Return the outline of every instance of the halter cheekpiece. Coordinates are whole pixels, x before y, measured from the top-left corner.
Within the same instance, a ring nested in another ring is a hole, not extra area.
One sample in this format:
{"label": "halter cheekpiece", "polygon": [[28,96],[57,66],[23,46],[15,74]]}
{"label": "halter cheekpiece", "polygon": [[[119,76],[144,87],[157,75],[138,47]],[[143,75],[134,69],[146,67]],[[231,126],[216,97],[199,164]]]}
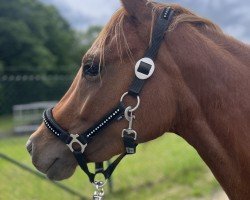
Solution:
{"label": "halter cheekpiece", "polygon": [[[135,77],[128,91],[123,94],[117,106],[108,113],[99,121],[87,130],[81,134],[71,134],[64,130],[55,120],[52,114],[52,108],[47,110],[43,113],[43,120],[47,128],[57,137],[68,146],[70,150],[74,155],[80,167],[87,175],[90,182],[94,184],[96,190],[93,196],[93,199],[102,199],[104,195],[103,187],[112,174],[115,169],[124,156],[136,153],[137,140],[137,132],[133,128],[133,121],[135,117],[134,113],[140,104],[139,94],[143,87],[145,81],[153,75],[155,68],[154,62],[160,47],[160,45],[165,36],[165,32],[169,26],[174,14],[174,10],[167,6],[158,17],[152,33],[152,41],[143,58],[138,61],[135,66]],[[114,122],[125,118],[128,122],[128,128],[122,130],[121,138],[122,136],[125,149],[125,151],[112,163],[104,170],[103,163],[95,163],[96,166],[95,173],[91,173],[88,168],[87,160],[84,154],[85,149],[94,137],[102,133],[102,130]],[[137,99],[137,103],[134,107],[130,106],[126,107],[123,101],[127,94]],[[98,181],[94,179],[97,174],[103,174],[105,181]],[[78,144],[78,149],[74,148],[74,144]]]}

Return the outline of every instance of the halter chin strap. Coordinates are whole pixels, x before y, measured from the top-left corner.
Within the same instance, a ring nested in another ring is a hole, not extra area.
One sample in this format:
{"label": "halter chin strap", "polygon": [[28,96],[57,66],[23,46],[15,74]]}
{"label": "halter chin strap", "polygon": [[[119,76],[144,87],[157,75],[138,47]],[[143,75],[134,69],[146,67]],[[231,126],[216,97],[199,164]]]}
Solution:
{"label": "halter chin strap", "polygon": [[[43,120],[47,128],[57,137],[63,142],[67,145],[74,155],[78,163],[81,168],[88,176],[91,183],[93,183],[95,178],[96,174],[101,173],[104,175],[105,179],[108,179],[112,174],[114,170],[119,163],[126,154],[126,153],[121,154],[106,170],[103,170],[103,165],[100,165],[100,163],[96,163],[96,173],[91,173],[88,168],[87,164],[87,160],[84,154],[85,149],[91,141],[93,137],[97,135],[107,126],[111,123],[116,120],[121,120],[123,117],[125,109],[123,104],[119,103],[117,107],[110,112],[98,122],[81,135],[75,134],[71,134],[66,131],[59,126],[56,122],[52,114],[52,108],[46,110],[43,114]],[[74,149],[73,144],[78,144],[78,149]],[[126,137],[125,141],[131,139]]]}
{"label": "halter chin strap", "polygon": [[[107,180],[110,177],[117,166],[124,156],[128,154],[134,154],[136,150],[137,143],[136,142],[137,133],[132,129],[132,124],[134,117],[133,112],[139,107],[140,101],[139,94],[146,80],[151,77],[153,73],[155,68],[154,61],[156,57],[160,47],[161,42],[164,38],[165,32],[168,28],[172,19],[174,12],[170,7],[164,9],[160,15],[159,15],[153,30],[152,38],[152,42],[145,54],[145,57],[138,61],[135,67],[135,77],[133,82],[128,91],[122,96],[119,104],[99,121],[94,125],[83,133],[73,135],[61,128],[55,120],[52,114],[52,108],[45,111],[43,115],[43,120],[47,128],[57,137],[63,142],[67,145],[74,155],[78,163],[81,168],[88,176],[91,183],[95,183],[95,178],[96,174],[102,173]],[[122,131],[122,136],[125,149],[125,152],[118,157],[105,171],[103,167],[103,163],[96,163],[96,173],[91,173],[88,168],[87,164],[87,160],[84,154],[85,149],[95,136],[99,135],[103,129],[104,129],[112,123],[125,117],[129,122],[129,128]],[[130,95],[137,98],[137,105],[133,108],[129,105],[126,109],[123,103],[123,99],[126,95]],[[102,186],[95,184],[97,189],[102,188],[103,184],[101,184]],[[74,144],[78,144],[80,149],[74,148]],[[99,193],[102,194],[103,190]]]}

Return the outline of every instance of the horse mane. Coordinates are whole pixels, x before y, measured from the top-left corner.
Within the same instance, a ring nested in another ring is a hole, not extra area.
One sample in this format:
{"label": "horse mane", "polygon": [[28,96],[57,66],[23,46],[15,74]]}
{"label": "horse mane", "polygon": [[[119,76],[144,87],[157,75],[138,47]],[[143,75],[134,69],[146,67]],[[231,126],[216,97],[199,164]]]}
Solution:
{"label": "horse mane", "polygon": [[[115,38],[117,46],[116,47],[119,54],[121,63],[123,62],[122,53],[121,53],[123,48],[122,44],[125,44],[125,49],[128,56],[133,63],[134,61],[133,55],[127,41],[126,35],[124,32],[124,18],[128,15],[125,9],[122,7],[115,12],[108,23],[104,27],[93,44],[93,48],[87,53],[95,57],[98,50],[99,56],[99,64],[105,66],[105,47],[108,42],[108,38],[109,40],[111,35]],[[170,32],[174,30],[178,25],[185,22],[197,27],[202,27],[210,30],[214,32],[223,33],[219,26],[216,25],[209,20],[201,17],[186,9],[177,4],[166,4],[151,2],[147,2],[153,6],[152,13],[151,34],[152,36],[152,31],[155,19],[157,15],[157,11],[161,10],[169,6],[175,10],[175,16],[168,30],[166,31]],[[150,38],[149,45],[151,41]]]}
{"label": "horse mane", "polygon": [[172,31],[180,24],[186,22],[192,24],[192,25],[201,27],[202,26],[205,28],[212,30],[216,32],[222,33],[222,32],[221,28],[209,20],[205,18],[201,17],[189,10],[184,8],[177,4],[171,4],[169,5],[157,3],[153,3],[153,9],[156,10],[164,9],[167,6],[169,6],[175,10],[175,17],[168,31]]}

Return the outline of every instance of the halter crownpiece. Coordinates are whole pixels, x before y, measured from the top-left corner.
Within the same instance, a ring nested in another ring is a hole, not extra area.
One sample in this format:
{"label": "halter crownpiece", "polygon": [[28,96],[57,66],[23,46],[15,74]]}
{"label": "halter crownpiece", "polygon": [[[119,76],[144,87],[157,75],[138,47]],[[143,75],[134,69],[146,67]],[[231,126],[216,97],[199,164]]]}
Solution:
{"label": "halter crownpiece", "polygon": [[[155,25],[153,31],[151,44],[145,54],[145,57],[138,61],[135,66],[135,77],[128,91],[123,94],[118,105],[93,126],[81,134],[71,134],[63,129],[55,120],[52,113],[52,108],[43,112],[43,120],[46,127],[58,138],[67,145],[75,157],[80,167],[87,175],[91,183],[93,183],[96,190],[93,196],[93,199],[99,200],[103,198],[104,194],[103,188],[107,179],[109,179],[115,169],[124,156],[136,153],[137,140],[137,132],[133,128],[133,121],[135,117],[134,113],[140,105],[140,101],[139,94],[146,80],[150,78],[153,74],[155,69],[155,65],[154,61],[160,48],[160,45],[170,24],[174,14],[174,10],[167,6],[158,17]],[[110,125],[114,122],[122,119],[125,118],[128,122],[128,128],[122,130],[122,135],[124,146],[124,152],[112,163],[104,171],[103,163],[96,163],[96,168],[95,173],[91,173],[88,168],[87,161],[84,153],[85,149],[95,136],[101,134],[103,129]],[[123,100],[128,95],[137,98],[137,103],[135,107],[129,106],[125,107]],[[94,177],[98,174],[103,174],[105,181],[96,181]],[[78,144],[79,149],[74,148],[74,144]]]}

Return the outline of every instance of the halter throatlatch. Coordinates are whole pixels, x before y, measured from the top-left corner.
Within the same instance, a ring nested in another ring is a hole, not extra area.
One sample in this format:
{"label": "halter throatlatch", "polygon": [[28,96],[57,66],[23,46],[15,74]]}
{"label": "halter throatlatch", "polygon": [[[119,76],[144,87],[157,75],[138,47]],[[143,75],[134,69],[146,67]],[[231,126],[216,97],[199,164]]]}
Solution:
{"label": "halter throatlatch", "polygon": [[[160,48],[160,45],[165,36],[165,32],[168,28],[172,19],[174,12],[170,7],[164,9],[158,17],[155,25],[154,26],[151,45],[147,50],[144,57],[137,62],[135,68],[135,77],[129,89],[129,91],[123,94],[118,105],[94,125],[83,133],[73,135],[61,128],[55,120],[52,113],[52,108],[45,111],[43,115],[43,120],[47,128],[57,137],[68,146],[70,150],[73,154],[82,170],[86,173],[89,178],[90,182],[94,184],[95,188],[95,192],[92,198],[97,200],[103,198],[104,194],[103,186],[105,185],[107,179],[109,179],[116,167],[125,155],[136,153],[137,140],[137,132],[133,128],[133,122],[135,118],[134,112],[138,109],[140,102],[139,94],[146,80],[150,78],[153,74],[155,69],[154,61]],[[95,173],[91,173],[88,168],[87,161],[84,153],[85,149],[95,136],[101,134],[103,129],[110,125],[114,122],[122,119],[125,118],[128,122],[128,128],[122,130],[121,138],[123,138],[124,148],[124,153],[122,154],[104,170],[103,163],[96,163],[96,168]],[[128,95],[137,98],[137,104],[133,107],[124,105],[123,100]],[[96,181],[95,178],[97,174],[103,174],[105,180],[101,181]],[[78,144],[78,148],[74,148],[74,144]]]}

